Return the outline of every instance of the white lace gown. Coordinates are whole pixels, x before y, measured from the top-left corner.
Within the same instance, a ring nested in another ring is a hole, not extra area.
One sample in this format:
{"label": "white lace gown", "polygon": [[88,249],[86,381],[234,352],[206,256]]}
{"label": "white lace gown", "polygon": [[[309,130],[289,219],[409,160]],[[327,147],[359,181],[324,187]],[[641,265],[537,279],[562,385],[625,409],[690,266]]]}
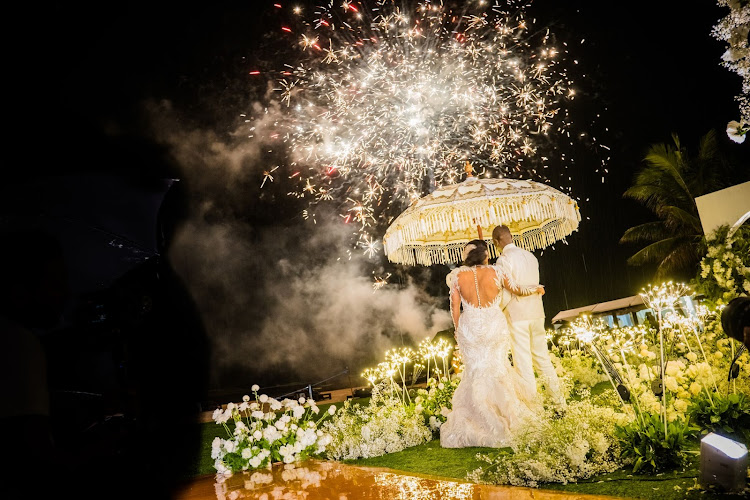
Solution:
{"label": "white lace gown", "polygon": [[[480,447],[502,448],[508,446],[512,435],[525,425],[526,419],[533,418],[541,406],[535,392],[531,393],[510,364],[510,334],[506,318],[499,304],[502,296],[503,285],[500,279],[495,279],[501,293],[490,303],[475,307],[461,298],[462,310],[456,331],[457,340],[464,366],[460,382],[452,398],[452,410],[440,430],[440,445],[445,448]],[[472,270],[468,267],[462,267],[450,277],[452,289],[458,290],[457,279],[459,272]]]}

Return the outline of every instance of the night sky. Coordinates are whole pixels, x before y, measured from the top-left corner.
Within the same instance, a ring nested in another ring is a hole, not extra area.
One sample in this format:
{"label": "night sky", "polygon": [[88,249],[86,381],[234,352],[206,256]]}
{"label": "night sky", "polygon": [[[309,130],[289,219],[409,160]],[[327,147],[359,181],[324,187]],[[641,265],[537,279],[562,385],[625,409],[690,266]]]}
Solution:
{"label": "night sky", "polygon": [[[6,168],[7,188],[29,204],[44,203],[31,195],[35,181],[57,175],[113,173],[129,177],[128,189],[110,188],[127,208],[134,177],[151,194],[158,179],[179,178],[174,222],[200,206],[200,223],[231,233],[236,246],[223,246],[224,254],[208,254],[213,245],[204,238],[194,248],[217,273],[233,271],[219,264],[242,256],[242,269],[250,275],[245,291],[200,271],[186,277],[184,269],[194,269],[200,258],[182,266],[183,281],[199,276],[188,289],[212,287],[211,294],[232,291],[234,304],[251,318],[239,324],[225,317],[232,311],[203,308],[203,321],[216,324],[218,315],[235,337],[254,334],[253,324],[263,320],[264,301],[275,297],[264,282],[263,258],[312,263],[298,254],[314,230],[298,216],[302,205],[285,197],[283,185],[261,193],[259,186],[265,157],[250,153],[240,164],[211,165],[218,154],[212,147],[232,138],[244,114],[266,89],[264,80],[247,73],[274,60],[275,54],[259,50],[267,32],[282,42],[280,13],[269,0],[211,4],[122,3],[114,10],[59,3],[36,8],[12,57],[20,69],[7,73],[14,91],[7,94],[16,140],[8,145],[18,153]],[[600,2],[534,1],[528,12],[569,46],[571,59],[577,59],[579,101],[574,116],[611,148],[604,184],[599,175],[573,175],[572,190],[581,200],[582,224],[566,243],[538,252],[548,319],[561,310],[636,294],[651,281],[653,269],[629,267],[625,261],[636,250],[617,243],[626,228],[651,220],[651,214],[635,202],[622,198],[649,144],[669,141],[673,132],[694,152],[702,134],[716,128],[722,147],[748,165],[750,145],[730,143],[724,132],[727,122],[740,118],[734,98],[740,91],[740,77],[719,65],[724,46],[710,35],[711,28],[726,12],[712,1]],[[446,310],[448,305],[442,277],[447,269],[399,271],[385,261],[361,269],[393,272],[398,284],[408,275]],[[195,149],[170,150],[179,129],[181,144],[192,143]],[[585,173],[594,160],[583,153],[577,162]],[[138,218],[151,228],[151,215]],[[272,365],[283,372],[283,359]],[[269,247],[269,234],[279,239]],[[226,373],[243,372],[235,366]]]}

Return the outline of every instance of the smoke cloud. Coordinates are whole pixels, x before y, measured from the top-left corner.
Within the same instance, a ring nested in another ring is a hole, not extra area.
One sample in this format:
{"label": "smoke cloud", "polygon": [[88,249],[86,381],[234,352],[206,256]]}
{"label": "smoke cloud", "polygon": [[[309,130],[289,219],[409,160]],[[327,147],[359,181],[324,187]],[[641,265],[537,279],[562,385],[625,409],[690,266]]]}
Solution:
{"label": "smoke cloud", "polygon": [[414,344],[450,326],[450,317],[443,299],[436,299],[410,281],[374,290],[372,274],[373,261],[351,247],[352,229],[335,214],[318,216],[316,223],[299,219],[294,200],[284,196],[272,196],[270,201],[258,201],[264,194],[258,189],[264,168],[264,146],[239,135],[222,139],[210,131],[182,130],[169,117],[167,102],[157,106],[162,140],[170,144],[191,194],[191,209],[172,239],[169,258],[196,303],[209,337],[213,356],[211,381],[214,386],[308,382],[324,379],[348,368],[353,384],[361,385],[360,371],[383,360],[385,349]]}

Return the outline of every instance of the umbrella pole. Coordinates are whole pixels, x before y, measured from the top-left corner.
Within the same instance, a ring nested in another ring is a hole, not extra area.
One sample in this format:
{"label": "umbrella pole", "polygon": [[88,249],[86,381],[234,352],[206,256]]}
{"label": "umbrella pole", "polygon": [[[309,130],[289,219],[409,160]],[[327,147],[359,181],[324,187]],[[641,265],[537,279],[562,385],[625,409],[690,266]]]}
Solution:
{"label": "umbrella pole", "polygon": [[477,227],[478,235],[480,240],[483,240],[483,234],[482,229],[480,225],[477,225]]}

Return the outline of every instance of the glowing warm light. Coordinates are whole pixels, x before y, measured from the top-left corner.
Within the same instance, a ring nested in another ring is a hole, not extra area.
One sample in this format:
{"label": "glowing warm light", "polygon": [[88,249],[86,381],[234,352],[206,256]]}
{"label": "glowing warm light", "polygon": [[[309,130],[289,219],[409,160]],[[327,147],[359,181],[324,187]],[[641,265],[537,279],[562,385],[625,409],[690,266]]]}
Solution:
{"label": "glowing warm light", "polygon": [[685,295],[689,289],[687,285],[683,283],[674,283],[670,281],[657,286],[649,285],[640,295],[646,304],[657,312],[673,307],[681,297]]}
{"label": "glowing warm light", "polygon": [[388,273],[384,276],[377,276],[374,278],[373,289],[375,290],[379,290],[386,286],[388,284],[388,280],[392,273]]}

